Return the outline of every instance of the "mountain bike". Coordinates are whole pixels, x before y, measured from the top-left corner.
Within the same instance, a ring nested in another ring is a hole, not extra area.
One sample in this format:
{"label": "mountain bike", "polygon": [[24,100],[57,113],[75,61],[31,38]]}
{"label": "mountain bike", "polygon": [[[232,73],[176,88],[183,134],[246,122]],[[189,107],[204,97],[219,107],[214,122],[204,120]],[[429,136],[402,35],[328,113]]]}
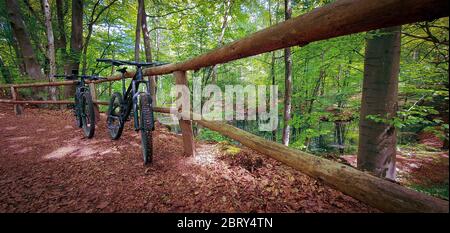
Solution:
{"label": "mountain bike", "polygon": [[[109,63],[114,66],[125,66],[127,65],[136,67],[136,71],[127,89],[126,87],[125,77],[126,67],[116,70],[121,73],[122,89],[121,93],[119,92],[114,92],[110,100],[107,115],[107,125],[110,135],[113,140],[119,139],[122,134],[125,122],[129,119],[131,112],[134,122],[134,127],[135,131],[140,131],[141,135],[142,151],[143,155],[144,165],[151,163],[153,159],[152,132],[154,129],[154,117],[151,92],[151,84],[148,80],[144,80],[142,69],[145,67],[153,67],[166,64],[157,62],[148,63],[107,59],[97,59],[98,62],[102,62]],[[142,83],[146,86],[140,90],[139,88]]]}
{"label": "mountain bike", "polygon": [[95,131],[95,120],[94,105],[90,91],[89,87],[86,84],[85,79],[94,80],[105,79],[94,75],[78,75],[78,70],[73,70],[71,75],[54,75],[54,77],[59,78],[64,78],[67,80],[76,80],[76,89],[74,99],[74,107],[75,123],[78,128],[82,128],[84,133],[87,138],[93,138]]}

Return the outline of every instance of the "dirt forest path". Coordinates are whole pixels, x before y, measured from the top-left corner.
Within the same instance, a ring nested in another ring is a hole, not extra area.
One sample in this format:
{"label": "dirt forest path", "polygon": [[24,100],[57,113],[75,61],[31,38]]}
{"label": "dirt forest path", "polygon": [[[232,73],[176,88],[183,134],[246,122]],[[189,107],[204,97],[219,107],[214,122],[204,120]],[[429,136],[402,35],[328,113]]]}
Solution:
{"label": "dirt forest path", "polygon": [[80,129],[74,129],[72,112],[26,108],[23,115],[15,117],[11,106],[0,105],[0,212],[370,212],[377,211],[364,204],[294,170],[276,161],[244,148],[236,156],[225,156],[217,144],[197,142],[198,152],[197,157],[185,157],[183,153],[181,137],[168,131],[163,127],[157,127],[154,138],[154,164],[145,168],[142,163],[139,135],[132,130],[128,123],[120,140],[111,141],[105,129],[104,115],[98,124],[94,138],[90,140],[84,138]]}

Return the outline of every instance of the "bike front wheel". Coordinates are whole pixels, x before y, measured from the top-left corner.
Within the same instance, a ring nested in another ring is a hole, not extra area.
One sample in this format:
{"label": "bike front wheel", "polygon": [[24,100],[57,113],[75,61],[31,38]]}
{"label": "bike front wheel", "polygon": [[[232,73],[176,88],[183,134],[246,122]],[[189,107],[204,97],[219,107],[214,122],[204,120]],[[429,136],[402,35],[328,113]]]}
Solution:
{"label": "bike front wheel", "polygon": [[151,99],[150,95],[146,94],[141,94],[139,97],[139,102],[140,124],[141,137],[144,165],[152,163],[153,156],[152,133],[153,126],[154,122],[152,111],[153,111],[151,104]]}
{"label": "bike front wheel", "polygon": [[123,120],[121,120],[121,117],[124,111],[123,108],[123,99],[121,94],[117,92],[115,92],[111,97],[108,110],[107,123],[108,130],[112,139],[114,140],[119,139],[121,135],[123,130],[124,124]]}
{"label": "bike front wheel", "polygon": [[93,103],[92,98],[89,92],[84,92],[81,96],[81,109],[82,107],[81,116],[82,126],[84,133],[87,138],[91,138],[94,136],[95,128],[95,116]]}

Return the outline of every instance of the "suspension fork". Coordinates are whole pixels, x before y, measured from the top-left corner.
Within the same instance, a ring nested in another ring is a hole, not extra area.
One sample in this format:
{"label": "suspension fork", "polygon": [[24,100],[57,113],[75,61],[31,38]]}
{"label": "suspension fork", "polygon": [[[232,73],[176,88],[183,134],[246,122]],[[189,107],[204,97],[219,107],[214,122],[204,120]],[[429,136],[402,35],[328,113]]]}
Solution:
{"label": "suspension fork", "polygon": [[141,81],[142,77],[142,71],[141,67],[137,67],[136,74],[136,78],[132,80],[132,96],[131,94],[132,99],[133,115],[134,115],[133,120],[134,118],[134,127],[137,132],[139,129],[138,109],[137,102],[138,102],[137,97],[139,94],[138,90],[139,86],[139,82]]}
{"label": "suspension fork", "polygon": [[138,114],[137,109],[137,100],[136,95],[139,94],[135,91],[138,89],[139,83],[138,83],[134,80],[132,80],[132,88],[131,97],[133,112],[134,127],[136,131],[139,130]]}

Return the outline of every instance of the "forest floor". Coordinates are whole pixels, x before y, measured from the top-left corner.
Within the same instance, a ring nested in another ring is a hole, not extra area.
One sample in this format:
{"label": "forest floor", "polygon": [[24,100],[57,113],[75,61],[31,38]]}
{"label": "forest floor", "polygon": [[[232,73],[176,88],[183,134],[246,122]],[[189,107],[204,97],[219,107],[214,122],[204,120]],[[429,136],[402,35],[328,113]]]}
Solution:
{"label": "forest floor", "polygon": [[[396,181],[401,184],[416,190],[422,192],[445,199],[449,200],[449,151],[440,149],[444,143],[431,133],[420,133],[418,144],[412,145],[401,145],[398,147],[396,159],[396,170],[397,174]],[[356,167],[356,155],[345,155],[341,157],[346,160],[349,164]]]}
{"label": "forest floor", "polygon": [[154,133],[154,163],[149,166],[143,166],[141,155],[140,138],[128,122],[121,139],[112,142],[105,129],[105,116],[99,121],[94,139],[85,139],[81,130],[74,127],[74,119],[70,111],[37,109],[27,107],[23,115],[15,116],[11,106],[0,105],[0,212],[376,212],[378,211],[344,194],[283,164],[246,148],[241,148],[230,153],[225,145],[197,142],[198,155],[194,157],[184,157],[181,136],[169,132],[165,127],[159,126]]}

